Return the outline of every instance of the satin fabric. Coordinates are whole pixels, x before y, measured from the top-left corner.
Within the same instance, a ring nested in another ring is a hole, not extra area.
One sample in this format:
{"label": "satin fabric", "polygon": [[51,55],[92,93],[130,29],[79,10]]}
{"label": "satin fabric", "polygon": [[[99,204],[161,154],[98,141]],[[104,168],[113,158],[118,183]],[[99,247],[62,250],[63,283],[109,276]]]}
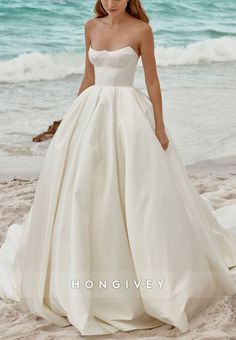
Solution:
{"label": "satin fabric", "polygon": [[[192,184],[168,129],[169,147],[164,151],[155,134],[155,121],[152,103],[147,95],[133,85],[138,56],[130,46],[112,51],[98,51],[90,47],[89,57],[95,68],[95,84],[84,90],[72,103],[50,143],[41,169],[32,206],[23,224],[14,224],[9,227],[6,239],[0,250],[0,296],[4,299],[10,299],[24,302],[32,313],[40,316],[60,326],[74,325],[82,335],[96,335],[161,326],[165,323],[175,326],[184,333],[189,329],[189,321],[212,302],[214,297],[236,294],[236,287],[229,269],[236,265],[236,206],[216,212],[211,209]],[[107,280],[107,287],[103,290],[98,285],[99,280]],[[94,284],[92,289],[82,284],[88,281]],[[137,288],[133,282],[141,283]],[[116,289],[112,285],[116,279]],[[121,283],[117,289],[117,280]],[[128,281],[129,287],[124,286]]]}

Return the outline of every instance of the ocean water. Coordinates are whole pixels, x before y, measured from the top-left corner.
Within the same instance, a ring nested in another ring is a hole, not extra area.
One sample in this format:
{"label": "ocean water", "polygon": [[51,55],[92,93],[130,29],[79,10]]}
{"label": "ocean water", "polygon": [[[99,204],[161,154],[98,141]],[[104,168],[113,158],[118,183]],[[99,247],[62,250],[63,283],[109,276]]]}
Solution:
{"label": "ocean water", "polygon": [[[47,0],[0,0],[0,137],[0,165],[3,172],[11,171],[17,173],[25,170],[38,172],[42,164],[44,155],[50,140],[42,143],[32,143],[32,137],[47,129],[54,120],[61,119],[76,96],[84,71],[84,22],[94,16],[93,8],[96,1]],[[167,1],[143,0],[142,4],[149,16],[155,39],[155,51],[163,99],[163,110],[166,123],[186,164],[205,159],[235,154],[236,138],[236,98],[235,94],[236,82],[236,0],[215,1],[203,0],[171,0]],[[135,79],[135,86],[146,92],[142,63],[140,58]]]}

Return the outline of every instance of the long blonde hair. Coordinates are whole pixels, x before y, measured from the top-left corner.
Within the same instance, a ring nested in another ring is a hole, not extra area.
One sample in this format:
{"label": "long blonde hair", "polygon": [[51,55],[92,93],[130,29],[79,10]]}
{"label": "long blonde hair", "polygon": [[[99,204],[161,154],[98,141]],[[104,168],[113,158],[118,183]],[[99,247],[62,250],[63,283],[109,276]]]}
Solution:
{"label": "long blonde hair", "polygon": [[[136,18],[141,20],[147,23],[149,23],[149,19],[146,13],[141,4],[140,0],[129,0],[127,4],[126,11],[131,15]],[[97,18],[99,18],[107,16],[108,14],[105,10],[102,4],[101,0],[97,0],[96,5],[95,3],[94,11],[96,15]]]}

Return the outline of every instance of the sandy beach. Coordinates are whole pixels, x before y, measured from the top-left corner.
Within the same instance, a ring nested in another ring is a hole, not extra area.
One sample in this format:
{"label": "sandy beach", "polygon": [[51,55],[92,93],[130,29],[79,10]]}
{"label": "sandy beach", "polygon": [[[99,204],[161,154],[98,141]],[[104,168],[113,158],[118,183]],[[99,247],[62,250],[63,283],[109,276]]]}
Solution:
{"label": "sandy beach", "polygon": [[[226,296],[220,299],[216,299],[209,307],[194,318],[190,323],[190,331],[183,335],[175,328],[166,324],[158,328],[146,330],[136,330],[128,332],[117,332],[112,335],[99,337],[98,336],[86,337],[88,339],[157,339],[177,337],[180,339],[224,339],[228,338],[232,339],[236,338],[236,297]],[[201,161],[187,166],[187,170],[191,181],[201,195],[210,201],[215,210],[225,205],[229,205],[236,202],[236,157],[225,157],[217,159]],[[32,315],[23,304],[9,300],[4,301],[0,299],[0,339],[76,339],[83,338],[76,329],[72,326],[61,328],[46,321],[39,317]],[[0,212],[1,216],[0,239],[0,245],[4,242],[9,225],[13,223],[22,223],[33,202],[35,190],[39,175],[25,172],[14,175],[10,173],[0,173]],[[236,283],[236,272],[234,276]]]}

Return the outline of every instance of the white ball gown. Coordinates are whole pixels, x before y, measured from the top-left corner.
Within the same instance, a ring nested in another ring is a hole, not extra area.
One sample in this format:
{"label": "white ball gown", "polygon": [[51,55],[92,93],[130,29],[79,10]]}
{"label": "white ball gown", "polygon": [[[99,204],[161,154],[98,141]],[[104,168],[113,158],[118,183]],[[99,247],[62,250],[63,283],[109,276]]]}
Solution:
{"label": "white ball gown", "polygon": [[236,294],[236,287],[230,268],[236,265],[236,206],[224,209],[216,216],[190,181],[186,170],[168,130],[169,144],[167,151],[163,149],[154,132],[155,124],[153,108],[149,97],[132,85],[139,57],[131,47],[127,46],[113,51],[89,49],[89,57],[95,68],[95,84],[84,90],[74,101],[66,113],[47,150],[38,181],[32,206],[23,224],[12,224],[9,228],[6,239],[0,250],[0,297],[23,302],[31,312],[60,326],[74,325],[82,335],[99,335],[134,329],[153,328],[167,323],[176,327],[183,332],[189,330],[189,321],[212,302],[215,297]]}

